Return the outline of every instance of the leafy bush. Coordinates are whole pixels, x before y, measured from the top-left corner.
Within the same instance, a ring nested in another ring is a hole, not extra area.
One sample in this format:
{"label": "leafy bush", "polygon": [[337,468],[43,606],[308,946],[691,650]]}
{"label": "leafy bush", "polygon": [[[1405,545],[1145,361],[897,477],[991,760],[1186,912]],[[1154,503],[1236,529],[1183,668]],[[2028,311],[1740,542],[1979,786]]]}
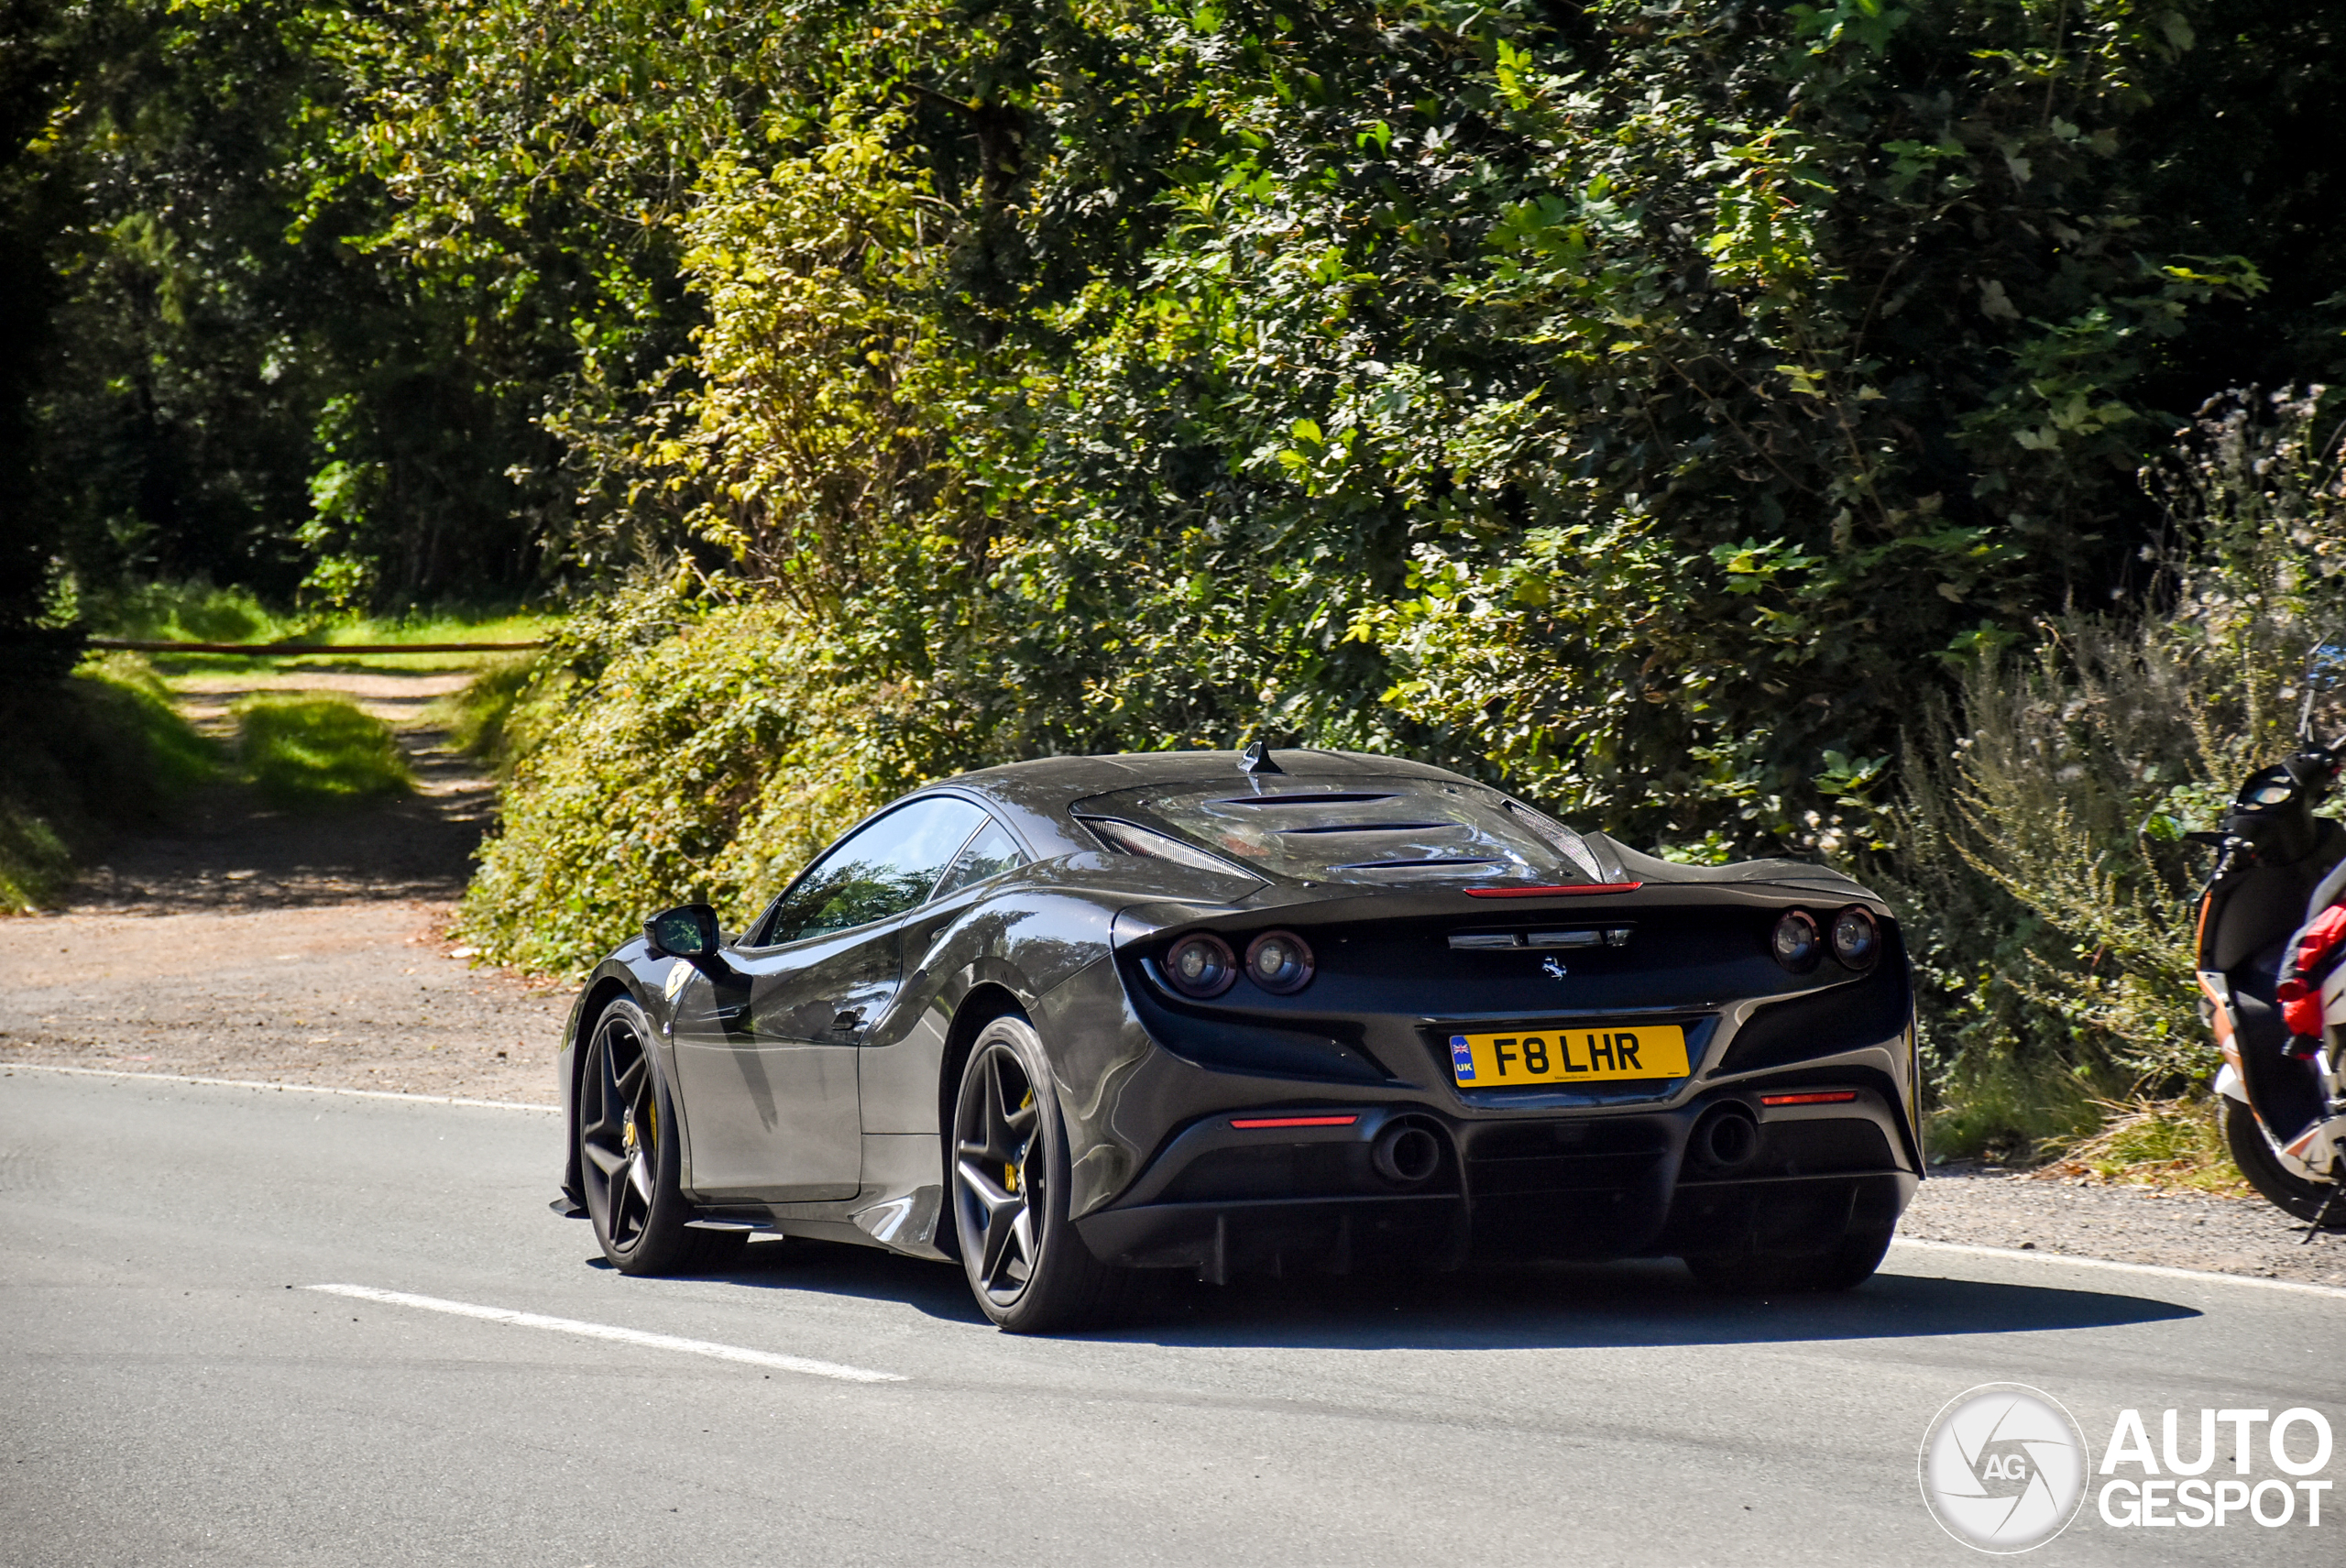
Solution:
{"label": "leafy bush", "polygon": [[410,791],[414,782],[404,754],[389,728],[348,698],[336,696],[264,696],[239,701],[236,708],[240,729],[240,757],[246,770],[264,795],[282,805],[308,808],[347,805],[371,796]]}
{"label": "leafy bush", "polygon": [[[664,544],[738,598],[769,594],[824,623],[866,680],[917,679],[956,707],[970,757],[1224,740],[1260,727],[1324,742],[1391,743],[1490,773],[1637,837],[1765,850],[1883,844],[1900,730],[1941,682],[1942,655],[2011,643],[2080,582],[2106,579],[2156,521],[2132,480],[2178,386],[2196,400],[2247,342],[2316,341],[2263,302],[2273,269],[2302,297],[2304,246],[2218,195],[2283,149],[2231,132],[2176,145],[2162,106],[2215,88],[2316,123],[2329,38],[2270,7],[2253,23],[2301,50],[2283,63],[2196,5],[2154,14],[2111,2],[1529,6],[943,6],[926,0],[754,12],[447,0],[403,28],[356,31],[389,81],[441,86],[381,93],[343,148],[403,197],[381,240],[442,283],[462,273],[514,313],[551,286],[591,359],[550,416],[584,482],[572,549],[598,566]],[[642,351],[677,321],[655,265],[707,312],[685,360]],[[2331,235],[2341,208],[2275,179],[2300,233]],[[2235,231],[2257,254],[2216,256]]]}
{"label": "leafy bush", "polygon": [[[770,603],[694,608],[658,587],[628,597],[629,612],[579,630],[569,653],[594,673],[573,688],[561,725],[515,763],[498,832],[486,845],[462,915],[467,938],[501,960],[541,970],[576,970],[631,932],[642,916],[667,904],[706,898],[734,920],[745,919],[819,846],[856,818],[940,769],[913,755],[923,745],[917,686],[866,680],[793,613]],[[631,648],[624,643],[630,623],[673,627],[672,633]],[[614,625],[622,629],[616,646],[597,640]]]}
{"label": "leafy bush", "polygon": [[[807,5],[778,14],[478,4],[437,5],[393,49],[419,79],[477,88],[375,100],[374,168],[411,199],[386,239],[441,270],[478,266],[510,303],[558,235],[543,275],[632,280],[571,319],[596,357],[551,417],[583,479],[573,551],[603,567],[635,554],[697,586],[575,620],[508,709],[543,716],[466,908],[481,945],[532,963],[576,966],[657,902],[705,891],[738,915],[811,842],[902,784],[1023,755],[1280,739],[1397,749],[1503,781],[1579,819],[1696,858],[1782,850],[1848,859],[1900,893],[1923,969],[1936,1081],[1980,1139],[2067,1134],[2135,1076],[2189,1069],[2167,921],[2187,859],[2141,823],[2187,811],[2252,739],[2222,734],[2249,661],[2189,646],[2221,623],[2231,560],[2206,506],[2167,494],[2176,536],[2136,476],[2183,408],[2268,362],[2326,354],[2339,203],[2308,195],[2282,141],[2178,112],[2235,100],[2318,126],[2337,42],[2289,9],[2082,4],[1432,5]],[[676,320],[636,264],[666,253],[706,316],[685,359],[646,355],[630,321]],[[2158,636],[2084,612],[2182,605]],[[2300,235],[2226,192],[2278,191]],[[2071,763],[2103,782],[2069,798]]]}
{"label": "leafy bush", "polygon": [[1932,1052],[1950,1086],[1994,1077],[1998,1061],[2030,1060],[2121,1093],[2176,1093],[2213,1073],[2214,1046],[2197,1014],[2192,915],[2208,858],[2182,836],[2220,826],[2224,806],[2245,775],[2293,750],[2301,721],[2327,737],[2346,729],[2346,699],[2329,667],[2346,629],[2346,488],[2341,488],[2337,417],[2321,415],[2319,391],[2211,403],[2147,479],[2170,505],[2175,542],[2158,565],[2163,612],[2142,620],[2073,615],[2049,622],[2034,654],[1980,657],[1963,674],[1959,711],[1941,706],[1909,773],[1904,843],[1890,874],[1912,889]]}

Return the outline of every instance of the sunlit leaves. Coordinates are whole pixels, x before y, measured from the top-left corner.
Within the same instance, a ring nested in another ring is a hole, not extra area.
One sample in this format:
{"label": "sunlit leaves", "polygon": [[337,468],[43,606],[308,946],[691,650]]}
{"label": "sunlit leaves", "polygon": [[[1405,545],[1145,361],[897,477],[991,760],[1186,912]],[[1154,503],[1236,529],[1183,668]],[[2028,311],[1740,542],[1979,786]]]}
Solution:
{"label": "sunlit leaves", "polygon": [[[777,14],[652,6],[540,16],[505,0],[464,0],[492,27],[434,46],[515,85],[543,68],[531,28],[576,29],[576,69],[543,74],[586,154],[571,177],[518,84],[451,107],[467,128],[411,244],[477,245],[453,214],[569,214],[585,317],[620,323],[593,294],[672,254],[705,325],[616,465],[640,517],[663,507],[704,570],[789,598],[879,674],[917,675],[956,716],[934,769],[1043,751],[1224,741],[1264,724],[1329,743],[1397,743],[1491,772],[1639,835],[1814,845],[1876,807],[1871,773],[1946,650],[2007,639],[2096,555],[2131,494],[2125,464],[2155,436],[2141,389],[2178,321],[2255,285],[2244,266],[2151,255],[2113,152],[2172,37],[2119,5],[1594,5],[1568,19],[1524,6],[1058,4],[1014,9],[809,5]],[[458,125],[419,99],[415,148]]]}

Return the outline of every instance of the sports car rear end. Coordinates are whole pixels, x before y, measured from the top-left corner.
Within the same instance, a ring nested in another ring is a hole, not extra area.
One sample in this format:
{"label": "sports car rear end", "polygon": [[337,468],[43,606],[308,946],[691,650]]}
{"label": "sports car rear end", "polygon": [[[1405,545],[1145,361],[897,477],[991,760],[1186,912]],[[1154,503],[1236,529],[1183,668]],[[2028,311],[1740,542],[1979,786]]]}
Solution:
{"label": "sports car rear end", "polygon": [[1885,1241],[1922,1175],[1911,995],[1904,949],[1887,906],[1833,872],[1783,862],[1708,870],[1672,866],[1570,831],[1464,781],[1350,780],[1132,792],[1077,805],[1078,816],[1168,836],[1225,858],[1262,884],[1217,906],[1170,903],[1124,909],[1114,921],[1113,994],[1059,996],[1058,1036],[1114,1033],[1123,1043],[1090,1104],[1069,1106],[1096,1137],[1078,1227],[1102,1258],[1140,1266],[1196,1266],[1211,1278],[1251,1268],[1353,1268],[1375,1262],[1681,1255],[1716,1277],[1821,1283]]}

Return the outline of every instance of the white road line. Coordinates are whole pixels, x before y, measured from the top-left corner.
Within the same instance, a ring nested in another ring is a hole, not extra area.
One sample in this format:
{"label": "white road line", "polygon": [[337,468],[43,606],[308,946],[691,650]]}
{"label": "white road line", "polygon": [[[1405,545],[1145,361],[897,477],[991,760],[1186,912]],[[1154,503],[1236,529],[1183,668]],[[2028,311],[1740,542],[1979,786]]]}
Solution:
{"label": "white road line", "polygon": [[479,1320],[705,1356],[752,1365],[851,1382],[880,1383],[907,1380],[903,1376],[823,1361],[612,1326],[350,1284],[332,1283],[309,1286],[305,1289],[389,1305],[408,1307]]}
{"label": "white road line", "polygon": [[433,1104],[557,1113],[559,1106],[523,1102],[255,1080],[243,1080],[114,1069],[102,1069],[42,1063],[11,1062],[0,1065],[0,1077],[21,1070],[132,1080],[402,1101]]}
{"label": "white road line", "polygon": [[2346,1288],[2281,1279],[2116,1261],[2034,1250],[2019,1250],[1902,1238],[1895,1239],[1892,1248],[1963,1255],[2044,1264],[2055,1264],[2198,1282],[2252,1287],[2342,1299],[2346,1299]]}

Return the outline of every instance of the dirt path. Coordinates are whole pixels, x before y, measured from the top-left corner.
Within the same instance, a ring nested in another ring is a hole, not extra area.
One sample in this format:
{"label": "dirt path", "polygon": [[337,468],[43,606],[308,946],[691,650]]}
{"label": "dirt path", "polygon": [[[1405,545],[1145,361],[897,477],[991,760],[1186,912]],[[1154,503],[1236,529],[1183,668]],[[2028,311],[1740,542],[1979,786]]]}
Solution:
{"label": "dirt path", "polygon": [[557,1097],[552,1070],[569,990],[473,967],[444,930],[494,807],[494,786],[424,720],[429,703],[466,684],[466,673],[302,672],[250,678],[208,674],[174,683],[191,720],[219,740],[234,733],[229,704],[249,690],[325,689],[347,693],[395,729],[419,779],[414,795],[322,814],[288,813],[234,783],[203,790],[170,832],[120,843],[82,879],[63,913],[0,921],[0,1059],[544,1102]]}

